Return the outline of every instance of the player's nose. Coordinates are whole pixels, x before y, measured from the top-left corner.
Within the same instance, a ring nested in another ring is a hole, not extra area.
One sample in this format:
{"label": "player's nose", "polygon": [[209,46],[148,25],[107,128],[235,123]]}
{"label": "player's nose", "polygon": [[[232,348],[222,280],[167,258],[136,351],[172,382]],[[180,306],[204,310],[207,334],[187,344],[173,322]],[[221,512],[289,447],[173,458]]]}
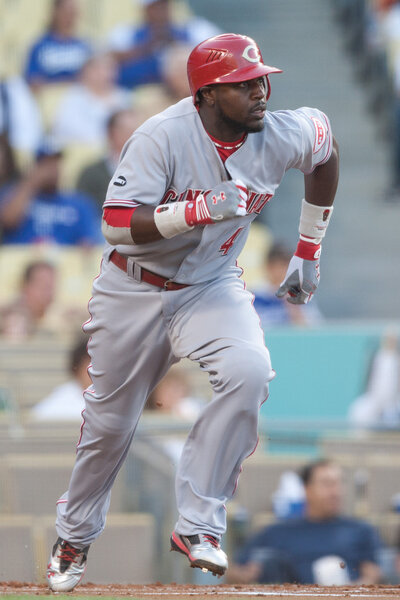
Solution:
{"label": "player's nose", "polygon": [[262,80],[258,79],[253,81],[252,80],[251,89],[251,98],[257,100],[263,99],[266,95],[266,91],[263,83]]}

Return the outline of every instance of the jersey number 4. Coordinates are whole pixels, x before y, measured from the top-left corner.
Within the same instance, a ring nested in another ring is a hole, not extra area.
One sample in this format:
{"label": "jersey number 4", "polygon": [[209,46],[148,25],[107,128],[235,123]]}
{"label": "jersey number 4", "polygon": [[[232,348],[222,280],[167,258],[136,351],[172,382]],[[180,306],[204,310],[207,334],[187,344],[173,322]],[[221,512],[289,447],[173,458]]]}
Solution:
{"label": "jersey number 4", "polygon": [[243,228],[244,227],[240,227],[222,244],[219,250],[223,256],[225,256],[234,244],[236,238]]}

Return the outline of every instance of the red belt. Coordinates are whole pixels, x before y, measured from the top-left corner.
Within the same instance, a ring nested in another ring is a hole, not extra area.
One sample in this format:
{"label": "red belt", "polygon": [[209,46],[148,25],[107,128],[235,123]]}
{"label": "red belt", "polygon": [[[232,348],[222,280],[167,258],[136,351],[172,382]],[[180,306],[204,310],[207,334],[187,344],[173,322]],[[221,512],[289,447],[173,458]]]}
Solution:
{"label": "red belt", "polygon": [[[172,291],[181,289],[189,286],[189,284],[183,284],[174,282],[166,278],[141,267],[139,280],[160,288],[162,288],[167,291]],[[110,256],[110,261],[114,263],[118,267],[125,272],[127,272],[128,259],[115,250],[113,250]]]}

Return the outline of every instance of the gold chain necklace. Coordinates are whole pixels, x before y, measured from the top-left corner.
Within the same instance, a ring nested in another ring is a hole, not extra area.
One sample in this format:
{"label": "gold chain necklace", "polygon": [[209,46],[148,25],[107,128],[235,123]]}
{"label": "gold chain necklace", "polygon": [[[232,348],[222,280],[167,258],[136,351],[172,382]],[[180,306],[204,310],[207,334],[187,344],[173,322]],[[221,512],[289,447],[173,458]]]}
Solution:
{"label": "gold chain necklace", "polygon": [[225,146],[213,140],[214,145],[219,148],[226,150],[234,150],[238,149],[241,145],[243,145],[246,139],[246,136],[244,139],[237,144],[232,146]]}

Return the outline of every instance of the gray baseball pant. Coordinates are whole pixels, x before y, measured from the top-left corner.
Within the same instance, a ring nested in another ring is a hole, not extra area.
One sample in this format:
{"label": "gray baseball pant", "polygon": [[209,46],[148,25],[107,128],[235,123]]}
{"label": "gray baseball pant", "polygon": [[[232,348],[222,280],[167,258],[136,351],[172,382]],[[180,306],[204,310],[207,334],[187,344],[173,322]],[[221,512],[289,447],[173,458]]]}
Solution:
{"label": "gray baseball pant", "polygon": [[237,275],[238,271],[235,267],[220,279],[174,291],[164,291],[145,283],[139,283],[105,259],[93,287],[93,296],[89,304],[91,319],[83,328],[91,335],[88,348],[91,359],[90,375],[93,383],[85,393],[84,423],[68,491],[58,500],[56,527],[59,536],[80,548],[92,543],[103,530],[113,482],[126,456],[148,395],[174,363],[184,357],[197,362],[209,375],[214,395],[192,428],[185,444],[176,477],[176,496],[179,516],[176,527],[178,533],[189,535],[203,532],[219,537],[226,531],[226,502],[233,496],[243,460],[254,450],[258,439],[258,409],[268,396],[268,383],[274,376],[258,317],[252,306],[252,296]]}

